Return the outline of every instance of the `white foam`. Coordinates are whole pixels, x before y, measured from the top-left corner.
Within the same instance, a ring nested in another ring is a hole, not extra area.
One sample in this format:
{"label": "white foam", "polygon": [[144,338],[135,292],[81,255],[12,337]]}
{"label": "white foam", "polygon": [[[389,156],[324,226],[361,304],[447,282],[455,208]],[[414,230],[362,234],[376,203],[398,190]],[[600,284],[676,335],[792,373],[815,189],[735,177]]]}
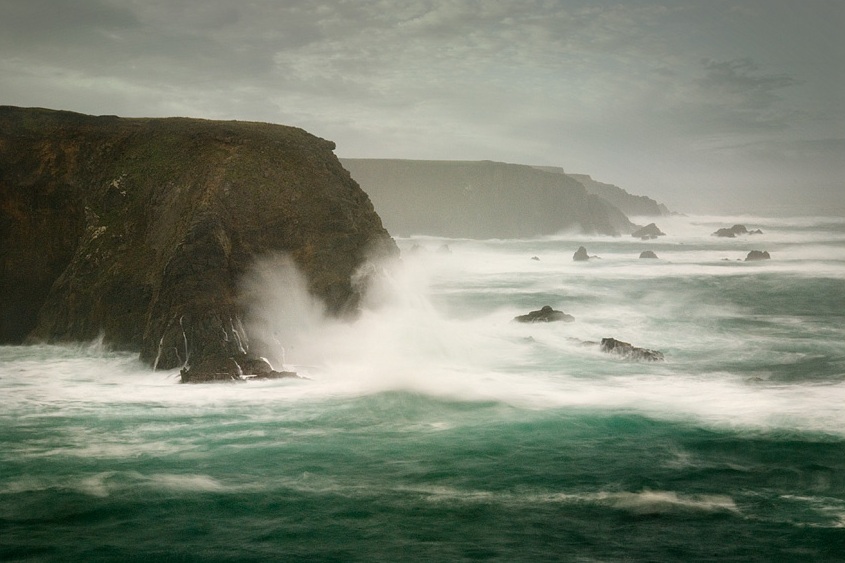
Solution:
{"label": "white foam", "polygon": [[[199,408],[226,409],[252,404],[269,408],[252,410],[253,416],[279,416],[269,406],[366,395],[393,390],[406,390],[438,397],[474,401],[498,401],[525,409],[566,408],[622,409],[670,419],[691,419],[715,425],[845,434],[845,381],[798,384],[750,383],[747,376],[721,367],[727,360],[792,361],[776,337],[757,333],[739,335],[713,330],[720,320],[744,315],[741,308],[698,302],[694,294],[647,294],[642,299],[623,302],[596,279],[640,280],[645,284],[663,276],[715,276],[802,271],[845,277],[845,260],[838,254],[816,267],[835,232],[801,235],[814,241],[811,261],[774,259],[766,264],[717,263],[673,243],[677,263],[650,264],[619,252],[620,240],[596,237],[592,240],[618,252],[586,265],[572,262],[573,238],[561,236],[527,241],[483,241],[449,240],[451,255],[432,252],[407,253],[400,264],[387,264],[358,321],[343,322],[327,318],[320,303],[311,297],[291,261],[277,256],[260,262],[242,286],[253,313],[246,319],[249,334],[258,336],[271,363],[311,376],[311,381],[267,381],[235,385],[178,385],[178,371],[152,372],[132,355],[109,352],[101,343],[78,347],[0,347],[0,389],[4,416],[20,418],[85,414],[146,412],[150,406],[165,407],[173,415]],[[89,443],[83,434],[59,446],[37,443],[21,455],[121,456],[140,445],[144,437],[120,436],[120,440]],[[613,336],[643,347],[667,351],[667,362],[659,364],[628,364],[572,340],[595,340]],[[537,302],[531,309],[550,304],[576,316],[576,322],[524,326],[510,320],[527,309],[518,305],[527,295],[560,296],[560,303]],[[672,218],[659,226],[675,237],[711,241],[710,229],[736,219]],[[802,318],[783,316],[776,321],[796,333],[805,331]],[[744,221],[767,232],[790,234],[787,228],[763,221]],[[492,306],[459,309],[479,296],[496,301]],[[828,327],[825,338],[836,343],[843,327]],[[533,244],[544,249],[540,261],[531,260]],[[447,239],[418,239],[435,249]],[[442,304],[442,297],[461,304],[456,309]],[[399,244],[408,248],[416,239],[404,239]],[[172,445],[190,454],[190,445]],[[802,218],[796,228],[811,220]]]}
{"label": "white foam", "polygon": [[445,486],[428,486],[423,485],[413,487],[403,486],[397,491],[418,494],[432,502],[493,503],[534,506],[542,503],[569,504],[592,504],[606,506],[638,514],[662,514],[682,512],[740,512],[734,500],[728,495],[684,495],[671,491],[655,491],[647,490],[639,492],[617,491],[599,491],[591,493],[541,492],[496,492],[472,489],[468,490]]}

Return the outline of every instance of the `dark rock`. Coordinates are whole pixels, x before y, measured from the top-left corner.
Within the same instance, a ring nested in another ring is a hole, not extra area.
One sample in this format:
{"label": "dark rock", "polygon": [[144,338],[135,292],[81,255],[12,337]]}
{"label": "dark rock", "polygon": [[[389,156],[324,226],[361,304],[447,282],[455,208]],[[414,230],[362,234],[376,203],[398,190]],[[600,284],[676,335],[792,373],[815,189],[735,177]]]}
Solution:
{"label": "dark rock", "polygon": [[745,226],[740,224],[736,224],[729,228],[721,228],[714,232],[713,236],[730,238],[734,238],[740,234],[746,234],[749,232]]}
{"label": "dark rock", "polygon": [[771,258],[769,253],[766,251],[753,250],[748,253],[744,261],[752,261],[767,260]]}
{"label": "dark rock", "polygon": [[540,261],[540,258],[537,256],[533,256],[532,255],[531,260],[537,261]]}
{"label": "dark rock", "polygon": [[243,373],[259,376],[271,373],[275,373],[273,367],[266,358],[260,357],[249,357],[241,360],[239,364]]}
{"label": "dark rock", "polygon": [[253,376],[251,379],[256,380],[264,380],[287,379],[307,379],[294,372],[284,371],[280,372],[276,371],[267,372]]}
{"label": "dark rock", "polygon": [[763,231],[759,229],[755,229],[755,230],[748,231],[748,234],[751,235],[763,234]]}
{"label": "dark rock", "polygon": [[180,372],[180,383],[188,383],[244,382],[242,381],[293,378],[302,379],[297,373],[288,371],[275,371],[266,359],[253,357],[246,354],[240,354],[235,356],[223,357],[209,357],[199,362],[193,364],[188,368],[183,368]]}
{"label": "dark rock", "polygon": [[665,234],[657,227],[655,223],[651,223],[646,226],[639,229],[633,232],[631,236],[636,238],[640,238],[646,240],[657,238],[659,236],[665,236]]}
{"label": "dark rock", "polygon": [[539,310],[530,312],[527,314],[518,316],[514,318],[514,321],[526,323],[543,322],[550,322],[559,321],[570,322],[574,321],[574,317],[561,311],[555,310],[550,306],[546,305]]}
{"label": "dark rock", "polygon": [[334,144],[296,128],[268,124],[187,119],[124,119],[0,105],[0,343],[89,341],[101,334],[111,348],[139,351],[141,360],[158,369],[183,368],[183,381],[231,380],[267,372],[242,322],[246,308],[239,296],[238,281],[258,258],[284,252],[304,275],[310,293],[323,301],[329,313],[339,316],[353,314],[362,296],[352,278],[372,252],[396,255],[398,251],[367,197],[333,155]]}
{"label": "dark rock", "polygon": [[574,254],[572,259],[575,261],[588,261],[590,258],[585,247],[581,245]]}
{"label": "dark rock", "polygon": [[639,258],[641,259],[656,259],[659,257],[654,252],[650,250],[647,250],[640,253]]}
{"label": "dark rock", "polygon": [[638,361],[664,361],[664,355],[658,351],[636,347],[627,342],[619,341],[613,338],[602,338],[600,345],[600,350],[604,352],[618,355],[627,360]]}

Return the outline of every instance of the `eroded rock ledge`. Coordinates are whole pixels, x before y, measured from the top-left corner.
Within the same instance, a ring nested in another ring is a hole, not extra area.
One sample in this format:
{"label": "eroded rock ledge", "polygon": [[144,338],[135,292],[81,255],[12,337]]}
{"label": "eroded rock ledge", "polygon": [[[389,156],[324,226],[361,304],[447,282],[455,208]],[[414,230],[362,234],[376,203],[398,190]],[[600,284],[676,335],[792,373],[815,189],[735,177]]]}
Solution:
{"label": "eroded rock ledge", "polygon": [[278,252],[287,253],[307,279],[308,290],[324,302],[328,312],[339,316],[355,310],[360,293],[351,280],[370,252],[393,255],[398,251],[368,198],[333,154],[334,144],[296,128],[261,123],[221,122],[192,119],[132,119],[0,106],[0,344],[34,340],[54,342],[91,340],[101,334],[112,347],[139,351],[142,360],[160,369],[205,367],[212,373],[224,373],[231,358],[240,358],[242,364],[254,360],[237,292],[238,280],[256,258]]}

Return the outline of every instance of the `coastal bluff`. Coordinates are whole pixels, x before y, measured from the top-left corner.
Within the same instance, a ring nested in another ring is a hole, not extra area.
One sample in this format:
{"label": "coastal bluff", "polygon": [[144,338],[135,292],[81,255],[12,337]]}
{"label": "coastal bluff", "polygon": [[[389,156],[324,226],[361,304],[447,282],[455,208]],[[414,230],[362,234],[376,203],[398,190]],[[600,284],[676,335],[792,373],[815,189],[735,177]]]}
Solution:
{"label": "coastal bluff", "polygon": [[566,175],[542,170],[532,166],[488,161],[460,161],[342,158],[341,162],[369,195],[389,231],[396,236],[425,235],[478,239],[497,238],[524,238],[555,234],[563,231],[617,236],[630,233],[636,228],[624,213],[603,198],[589,193],[582,184]]}
{"label": "coastal bluff", "polygon": [[340,316],[355,312],[361,294],[354,275],[373,253],[394,255],[399,252],[368,197],[335,157],[333,143],[296,128],[262,123],[174,118],[123,118],[0,105],[0,343],[88,341],[99,337],[116,349],[139,351],[141,360],[159,369],[184,368],[196,381],[227,374],[247,375],[243,368],[256,362],[243,321],[245,312],[238,293],[239,280],[257,259],[285,253],[303,274],[309,291],[324,302],[327,312]]}

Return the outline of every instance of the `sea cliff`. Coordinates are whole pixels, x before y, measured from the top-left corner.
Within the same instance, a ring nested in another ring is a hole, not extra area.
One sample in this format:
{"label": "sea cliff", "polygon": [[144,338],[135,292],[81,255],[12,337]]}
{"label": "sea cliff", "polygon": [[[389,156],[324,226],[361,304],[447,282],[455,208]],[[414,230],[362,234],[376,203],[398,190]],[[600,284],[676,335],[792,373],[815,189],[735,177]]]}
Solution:
{"label": "sea cliff", "polygon": [[249,340],[242,323],[243,307],[238,296],[238,280],[257,258],[277,253],[287,253],[305,276],[311,293],[323,300],[328,311],[339,316],[354,310],[360,295],[351,279],[371,252],[393,254],[398,251],[367,196],[333,154],[334,144],[296,128],[260,123],[210,121],[184,118],[132,119],[0,106],[0,343],[38,340],[52,342],[91,340],[99,335],[115,348],[138,350],[143,361],[160,368],[197,367],[210,372],[241,370],[231,363],[250,359]]}

